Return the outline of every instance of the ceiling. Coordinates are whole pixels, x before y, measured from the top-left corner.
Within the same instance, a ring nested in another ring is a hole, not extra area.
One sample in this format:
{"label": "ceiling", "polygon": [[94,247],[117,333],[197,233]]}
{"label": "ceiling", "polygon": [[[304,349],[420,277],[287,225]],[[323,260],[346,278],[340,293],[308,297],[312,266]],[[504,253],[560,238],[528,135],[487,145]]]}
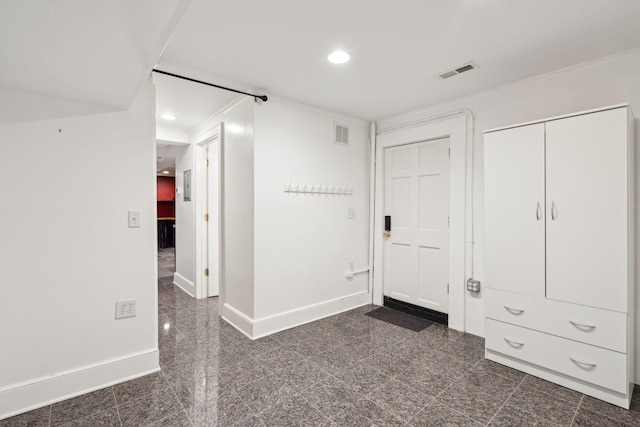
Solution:
{"label": "ceiling", "polygon": [[[368,120],[378,119],[453,99],[640,46],[640,0],[546,0],[524,1],[502,0],[327,0],[321,1],[279,0],[241,0],[227,1],[193,0],[162,55],[160,62],[179,64],[185,69],[201,75],[208,74],[243,82],[244,86]],[[462,65],[473,60],[481,68],[444,80],[435,76]],[[341,65],[330,64],[325,58],[336,47],[351,53],[351,62]]]}
{"label": "ceiling", "polygon": [[[0,69],[0,88],[74,101],[88,105],[108,106],[117,109],[127,109],[144,83],[189,4],[189,0],[113,0],[105,1],[91,0],[81,1],[47,0],[28,1],[20,0],[1,0],[0,5],[0,55],[2,62]],[[32,101],[34,107],[41,107],[42,99],[24,97],[25,101]],[[56,107],[52,105],[51,109],[54,116]]]}
{"label": "ceiling", "polygon": [[[187,132],[191,130],[207,118],[231,103],[238,98],[238,94],[160,74],[154,73],[153,80],[156,87],[156,120],[159,125]],[[172,114],[177,118],[171,122],[162,119],[162,114]],[[159,70],[164,67],[158,66]]]}
{"label": "ceiling", "polygon": [[[4,114],[0,122],[30,120],[127,108],[155,65],[177,73],[249,91],[272,94],[370,121],[454,99],[562,68],[640,47],[640,0],[401,0],[393,2],[386,0],[232,0],[221,1],[201,0],[92,0],[70,2],[63,0],[4,0],[0,2],[0,102]],[[158,81],[158,113],[171,109],[178,118],[171,126],[183,131],[229,102],[236,95],[192,83]],[[473,60],[480,68],[443,81],[435,76]],[[325,56],[338,47],[351,53],[351,62],[341,65],[330,64]]]}

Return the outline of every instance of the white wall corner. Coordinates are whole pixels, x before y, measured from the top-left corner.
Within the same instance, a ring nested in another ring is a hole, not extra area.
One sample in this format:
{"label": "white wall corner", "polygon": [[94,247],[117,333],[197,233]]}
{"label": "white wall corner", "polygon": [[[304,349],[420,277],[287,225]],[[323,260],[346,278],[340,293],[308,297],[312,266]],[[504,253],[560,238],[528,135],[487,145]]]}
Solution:
{"label": "white wall corner", "polygon": [[254,322],[251,318],[229,304],[224,302],[222,309],[222,318],[246,336],[251,339],[256,339],[253,335],[254,327]]}
{"label": "white wall corner", "polygon": [[180,274],[176,272],[174,274],[174,278],[173,283],[178,286],[188,294],[195,298],[196,292],[196,288],[195,284]]}

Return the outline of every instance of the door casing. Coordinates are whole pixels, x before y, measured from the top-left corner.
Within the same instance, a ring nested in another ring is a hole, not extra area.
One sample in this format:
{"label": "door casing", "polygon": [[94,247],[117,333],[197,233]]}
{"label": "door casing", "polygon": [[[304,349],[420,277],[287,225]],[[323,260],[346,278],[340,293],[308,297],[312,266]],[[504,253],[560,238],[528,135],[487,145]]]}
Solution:
{"label": "door casing", "polygon": [[449,327],[461,331],[467,331],[481,335],[484,333],[482,326],[477,331],[473,325],[465,325],[466,275],[471,269],[466,260],[471,260],[471,236],[466,234],[471,228],[472,215],[467,215],[467,206],[471,205],[471,192],[466,190],[471,187],[472,174],[468,170],[471,163],[466,160],[472,156],[472,144],[467,142],[472,140],[473,135],[466,132],[473,127],[467,125],[467,120],[473,120],[469,112],[458,112],[439,119],[409,123],[376,132],[375,145],[375,160],[374,174],[375,178],[374,201],[373,258],[372,303],[379,305],[383,305],[384,251],[383,233],[384,225],[384,148],[408,144],[422,141],[449,137],[451,150],[450,167],[449,210],[450,214],[449,245]]}
{"label": "door casing", "polygon": [[[222,304],[222,298],[224,291],[224,284],[222,280],[223,257],[222,248],[223,238],[223,218],[222,214],[223,202],[223,187],[222,183],[223,173],[223,164],[224,124],[220,123],[207,132],[195,141],[196,148],[194,157],[196,176],[195,182],[196,196],[195,223],[196,227],[196,254],[195,258],[196,264],[196,298],[204,298],[211,296],[209,290],[209,283],[218,288],[218,293]],[[211,156],[217,164],[209,164],[208,169],[217,175],[217,200],[208,201],[208,175],[205,163],[207,150],[216,150],[215,156]],[[209,255],[212,251],[210,247],[212,243],[217,249],[217,260],[209,260]],[[218,230],[218,235],[209,237],[209,230]],[[209,215],[211,221],[205,221],[205,214]],[[209,275],[204,274],[208,267]],[[210,212],[215,209],[218,212]],[[212,262],[218,265],[210,265]]]}

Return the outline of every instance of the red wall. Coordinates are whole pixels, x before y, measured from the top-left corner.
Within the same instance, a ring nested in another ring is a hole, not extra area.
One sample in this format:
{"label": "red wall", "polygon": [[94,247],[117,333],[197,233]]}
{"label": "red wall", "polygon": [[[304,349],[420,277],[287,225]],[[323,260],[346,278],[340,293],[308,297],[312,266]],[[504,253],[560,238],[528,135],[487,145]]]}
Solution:
{"label": "red wall", "polygon": [[175,177],[157,176],[157,218],[175,218]]}
{"label": "red wall", "polygon": [[159,176],[157,178],[157,200],[175,200],[175,177]]}

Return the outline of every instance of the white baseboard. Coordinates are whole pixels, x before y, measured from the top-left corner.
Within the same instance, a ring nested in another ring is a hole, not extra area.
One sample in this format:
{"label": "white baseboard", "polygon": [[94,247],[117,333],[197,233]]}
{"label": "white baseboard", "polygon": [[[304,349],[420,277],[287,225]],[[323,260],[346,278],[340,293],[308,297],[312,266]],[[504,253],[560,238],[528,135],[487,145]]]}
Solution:
{"label": "white baseboard", "polygon": [[223,306],[222,318],[251,339],[257,339],[284,330],[340,313],[346,311],[371,303],[371,297],[367,290],[358,293],[289,311],[254,320],[239,311],[230,305],[225,303]]}
{"label": "white baseboard", "polygon": [[183,290],[190,295],[195,298],[196,296],[196,289],[195,284],[187,279],[183,276],[176,272],[174,275],[174,284],[178,286]]}
{"label": "white baseboard", "polygon": [[145,352],[139,353],[89,366],[84,367],[14,385],[0,389],[0,420],[61,401],[161,370],[159,364],[159,354],[157,349]]}
{"label": "white baseboard", "polygon": [[238,310],[229,304],[225,303],[223,306],[222,314],[222,318],[241,332],[248,337],[252,339],[256,339],[253,336],[253,329],[254,321],[243,313]]}

